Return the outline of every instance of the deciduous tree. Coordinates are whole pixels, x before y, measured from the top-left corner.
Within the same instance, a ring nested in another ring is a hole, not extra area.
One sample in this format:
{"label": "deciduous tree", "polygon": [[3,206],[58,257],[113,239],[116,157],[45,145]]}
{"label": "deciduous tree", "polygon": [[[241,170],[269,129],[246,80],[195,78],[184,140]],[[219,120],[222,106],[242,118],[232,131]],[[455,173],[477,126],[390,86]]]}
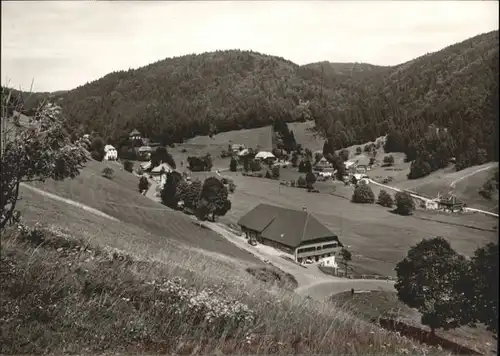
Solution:
{"label": "deciduous tree", "polygon": [[390,194],[385,190],[381,190],[378,197],[377,204],[378,204],[384,207],[391,208],[394,204],[394,202]]}
{"label": "deciduous tree", "polygon": [[375,202],[375,197],[373,192],[369,185],[365,184],[358,184],[354,190],[353,195],[351,201],[354,203],[364,203],[371,204]]}
{"label": "deciduous tree", "polygon": [[395,286],[399,299],[409,307],[417,309],[422,315],[421,320],[422,324],[429,326],[433,335],[438,328],[451,329],[464,324],[463,310],[468,306],[460,292],[460,285],[467,268],[467,262],[464,257],[456,253],[445,239],[440,237],[425,239],[410,248],[406,257],[396,265],[397,281]]}
{"label": "deciduous tree", "polygon": [[10,92],[2,88],[2,96],[1,119],[2,123],[1,134],[2,139],[1,152],[1,188],[2,192],[0,230],[4,229],[17,215],[16,206],[19,196],[20,185],[24,182],[41,181],[48,179],[62,180],[76,177],[88,159],[83,148],[76,144],[72,144],[69,137],[64,129],[64,121],[59,107],[44,102],[35,111],[34,116],[29,119],[29,127],[12,125],[12,115],[8,114],[13,112]]}
{"label": "deciduous tree", "polygon": [[396,208],[395,212],[401,215],[411,215],[412,213],[415,209],[415,205],[413,200],[410,194],[406,192],[397,192],[395,196],[395,200]]}

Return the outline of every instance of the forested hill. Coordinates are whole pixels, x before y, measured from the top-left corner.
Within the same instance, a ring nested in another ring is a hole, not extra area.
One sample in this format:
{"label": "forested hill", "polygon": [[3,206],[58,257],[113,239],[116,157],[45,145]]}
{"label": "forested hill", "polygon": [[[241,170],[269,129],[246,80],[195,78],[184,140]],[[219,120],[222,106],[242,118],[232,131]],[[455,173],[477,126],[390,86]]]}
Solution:
{"label": "forested hill", "polygon": [[84,130],[94,130],[105,136],[117,137],[136,127],[142,132],[163,141],[178,141],[198,135],[205,135],[211,132],[264,126],[270,124],[270,117],[283,117],[288,121],[308,117],[307,106],[301,101],[314,100],[320,91],[315,84],[303,77],[299,66],[284,59],[247,51],[234,50],[183,56],[163,60],[139,69],[112,73],[98,80],[77,88],[62,96],[61,104],[67,116]]}
{"label": "forested hill", "polygon": [[316,120],[317,129],[328,137],[332,147],[339,148],[371,140],[379,135],[389,133],[387,151],[404,151],[410,161],[415,161],[410,176],[416,178],[447,165],[450,157],[456,157],[457,169],[498,159],[498,39],[498,31],[488,33],[477,36],[439,51],[397,66],[385,75],[374,80],[364,81],[350,87],[347,105],[339,109],[338,103],[332,102],[312,113]]}
{"label": "forested hill", "polygon": [[[433,169],[455,155],[461,167],[497,158],[496,139],[496,123],[498,115],[498,31],[477,36],[439,51],[393,67],[382,67],[365,64],[334,63],[322,62],[300,66],[282,58],[246,51],[222,51],[165,59],[139,69],[112,73],[100,79],[57,96],[76,133],[94,131],[105,138],[117,139],[135,127],[152,138],[164,142],[178,142],[196,135],[263,126],[278,118],[288,121],[314,119],[318,131],[329,138],[329,145],[338,148],[368,141],[390,132],[388,150],[402,150],[424,170]],[[448,129],[447,134],[434,135],[437,131],[429,127]]]}

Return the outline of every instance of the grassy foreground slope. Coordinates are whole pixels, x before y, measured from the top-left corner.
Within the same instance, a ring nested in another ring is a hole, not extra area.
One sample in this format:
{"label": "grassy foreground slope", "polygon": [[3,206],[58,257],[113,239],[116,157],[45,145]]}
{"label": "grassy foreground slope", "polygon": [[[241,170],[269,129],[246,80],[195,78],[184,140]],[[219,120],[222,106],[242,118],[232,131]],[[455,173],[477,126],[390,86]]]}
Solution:
{"label": "grassy foreground slope", "polygon": [[305,300],[287,292],[258,283],[249,275],[239,278],[234,274],[226,274],[210,265],[202,266],[186,263],[183,268],[178,268],[168,259],[160,262],[133,258],[124,254],[117,254],[99,245],[92,245],[56,231],[38,230],[38,234],[32,235],[14,231],[2,235],[1,268],[2,288],[0,292],[2,312],[0,350],[1,354],[122,353],[174,354],[325,354],[335,349],[338,353],[363,354],[374,352],[381,355],[426,354],[429,350],[393,333],[386,332],[326,304]]}

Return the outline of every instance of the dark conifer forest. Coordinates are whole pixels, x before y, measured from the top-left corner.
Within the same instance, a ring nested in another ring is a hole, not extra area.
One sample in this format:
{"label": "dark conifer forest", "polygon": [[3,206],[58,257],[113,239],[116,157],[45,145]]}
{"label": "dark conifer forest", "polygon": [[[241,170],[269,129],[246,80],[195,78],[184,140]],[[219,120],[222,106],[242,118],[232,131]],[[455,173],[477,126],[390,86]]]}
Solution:
{"label": "dark conifer forest", "polygon": [[454,156],[457,170],[498,159],[498,31],[493,31],[467,40],[396,66],[384,67],[367,64],[321,62],[300,66],[281,58],[248,51],[232,50],[169,58],[135,70],[118,71],[69,91],[50,94],[37,92],[26,106],[28,111],[40,98],[49,96],[61,106],[69,121],[69,129],[74,136],[90,132],[117,143],[135,127],[155,141],[167,144],[182,141],[195,136],[246,128],[254,128],[281,122],[315,120],[317,132],[328,139],[328,145],[336,149],[363,143],[388,133],[386,152],[404,152],[412,165],[409,178],[418,178],[447,165]]}

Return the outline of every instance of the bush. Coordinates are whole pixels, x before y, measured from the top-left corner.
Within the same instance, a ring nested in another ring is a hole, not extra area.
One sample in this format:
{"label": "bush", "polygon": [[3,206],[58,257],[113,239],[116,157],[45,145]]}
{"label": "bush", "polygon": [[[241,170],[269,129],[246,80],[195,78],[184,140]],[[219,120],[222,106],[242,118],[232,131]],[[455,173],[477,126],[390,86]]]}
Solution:
{"label": "bush", "polygon": [[391,195],[386,191],[385,190],[381,190],[378,197],[377,204],[378,204],[384,207],[391,208],[394,204],[394,202]]}
{"label": "bush", "polygon": [[112,179],[114,174],[114,170],[112,168],[108,167],[107,167],[103,169],[101,173],[103,177],[107,178],[108,179]]}
{"label": "bush", "polygon": [[143,176],[139,178],[139,185],[138,183],[139,192],[141,193],[146,190],[148,190],[150,185],[148,179],[144,176]]}
{"label": "bush", "polygon": [[232,172],[236,172],[237,170],[237,162],[235,158],[233,157],[232,156],[230,163],[230,171]]}
{"label": "bush", "polygon": [[307,182],[305,178],[305,177],[302,176],[298,178],[297,183],[296,185],[301,188],[305,188],[307,186]]}
{"label": "bush", "polygon": [[260,162],[257,160],[252,160],[250,163],[250,169],[252,172],[256,172],[261,170],[262,168]]}
{"label": "bush", "polygon": [[395,200],[396,208],[395,212],[401,215],[411,215],[413,210],[415,209],[415,205],[413,200],[410,194],[406,192],[397,192],[395,196]]}
{"label": "bush", "polygon": [[271,173],[272,179],[279,179],[280,175],[280,170],[279,166],[273,166],[271,170]]}
{"label": "bush", "polygon": [[375,197],[373,192],[371,188],[367,185],[358,185],[355,189],[352,198],[352,202],[357,203],[366,203],[371,204],[375,202]]}
{"label": "bush", "polygon": [[375,164],[376,160],[374,157],[371,157],[369,163],[370,166],[373,166]]}
{"label": "bush", "polygon": [[304,160],[300,162],[298,170],[301,173],[306,173],[312,170],[312,166],[310,162],[308,160]]}
{"label": "bush", "polygon": [[100,162],[102,161],[104,156],[98,151],[92,151],[91,154],[92,159],[93,159]]}
{"label": "bush", "polygon": [[132,173],[133,171],[133,163],[131,161],[127,160],[126,159],[123,163],[124,170],[126,170],[128,172]]}
{"label": "bush", "polygon": [[387,155],[389,156],[385,156],[383,160],[384,165],[388,166],[392,166],[394,163],[394,157],[391,155]]}

